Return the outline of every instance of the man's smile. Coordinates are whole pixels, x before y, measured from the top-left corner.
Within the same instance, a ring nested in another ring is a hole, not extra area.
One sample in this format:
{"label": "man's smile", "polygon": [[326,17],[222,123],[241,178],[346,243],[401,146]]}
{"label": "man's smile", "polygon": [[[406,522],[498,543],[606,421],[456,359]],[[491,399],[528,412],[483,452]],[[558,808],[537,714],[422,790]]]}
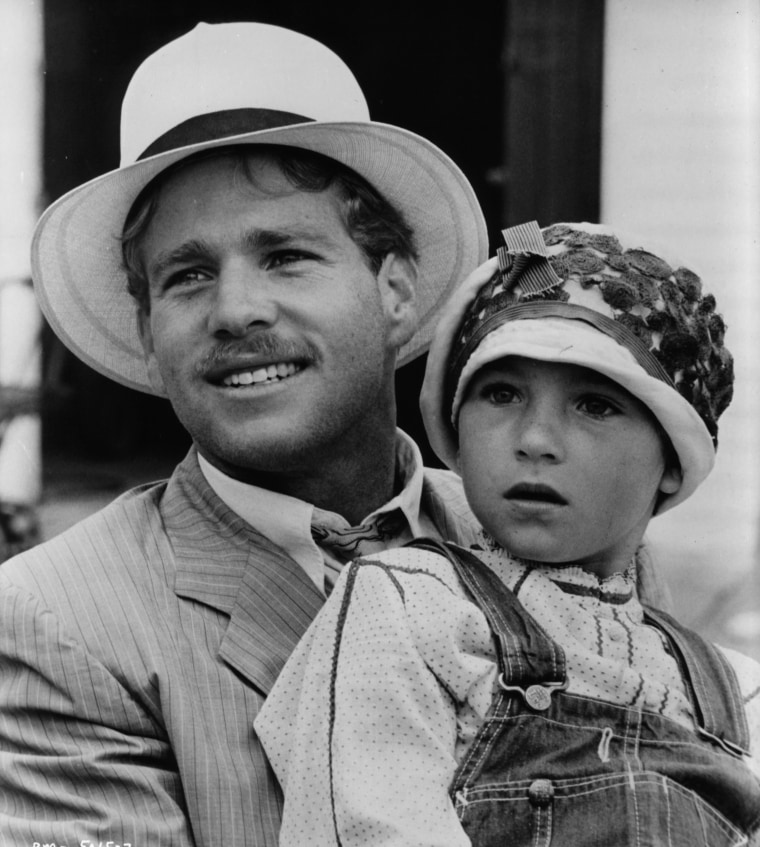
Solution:
{"label": "man's smile", "polygon": [[253,369],[240,370],[229,374],[221,380],[221,384],[227,387],[242,386],[278,381],[288,378],[303,369],[303,365],[299,365],[293,362],[281,362],[275,364],[271,364]]}
{"label": "man's smile", "polygon": [[253,339],[249,339],[245,345],[237,344],[219,345],[200,360],[196,366],[196,373],[205,381],[217,387],[230,388],[240,388],[254,385],[259,386],[281,382],[303,371],[317,360],[318,353],[310,344],[278,341],[260,337]]}

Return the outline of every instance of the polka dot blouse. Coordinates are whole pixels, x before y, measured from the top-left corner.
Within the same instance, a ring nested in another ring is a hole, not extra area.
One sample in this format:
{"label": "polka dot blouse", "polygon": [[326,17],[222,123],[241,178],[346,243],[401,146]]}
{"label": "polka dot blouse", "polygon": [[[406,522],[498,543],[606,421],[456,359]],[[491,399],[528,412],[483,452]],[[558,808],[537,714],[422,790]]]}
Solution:
{"label": "polka dot blouse", "polygon": [[[291,657],[254,725],[286,794],[280,847],[311,845],[469,845],[448,796],[448,787],[459,760],[478,731],[491,703],[497,672],[489,626],[481,610],[466,598],[450,562],[433,552],[412,548],[392,549],[343,571],[327,603]],[[634,569],[602,580],[580,569],[525,564],[509,558],[503,551],[474,551],[516,593],[525,608],[566,652],[569,692],[631,708],[657,712],[687,726],[693,725],[692,710],[676,661],[659,631],[645,623],[636,592]],[[747,705],[756,767],[760,727],[760,664],[726,651],[738,674]]]}

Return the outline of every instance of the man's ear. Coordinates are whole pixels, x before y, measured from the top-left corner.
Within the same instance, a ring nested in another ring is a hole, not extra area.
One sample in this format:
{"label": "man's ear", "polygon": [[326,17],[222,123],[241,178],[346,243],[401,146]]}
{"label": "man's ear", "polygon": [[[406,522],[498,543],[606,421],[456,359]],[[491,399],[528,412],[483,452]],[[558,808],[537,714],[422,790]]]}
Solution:
{"label": "man's ear", "polygon": [[377,277],[379,290],[388,323],[389,338],[391,345],[397,349],[401,347],[411,339],[417,327],[418,322],[416,289],[418,276],[417,264],[413,259],[400,257],[394,253],[389,253],[384,259]]}
{"label": "man's ear", "polygon": [[162,396],[166,396],[166,392],[163,380],[158,365],[155,350],[150,319],[150,315],[143,309],[138,307],[136,315],[139,335],[142,346],[150,382],[155,392]]}

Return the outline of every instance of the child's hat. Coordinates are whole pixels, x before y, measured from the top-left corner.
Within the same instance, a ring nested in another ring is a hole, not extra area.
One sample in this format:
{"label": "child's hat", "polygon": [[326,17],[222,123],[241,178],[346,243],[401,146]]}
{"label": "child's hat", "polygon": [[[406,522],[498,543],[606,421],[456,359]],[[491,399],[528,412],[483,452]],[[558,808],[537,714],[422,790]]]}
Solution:
{"label": "child's hat", "polygon": [[651,410],[671,440],[679,459],[684,480],[679,491],[660,502],[659,513],[686,499],[712,470],[717,446],[717,420],[730,402],[733,389],[733,359],[723,343],[726,328],[712,295],[703,295],[700,277],[680,264],[668,262],[623,235],[614,233],[606,226],[584,223],[556,224],[541,230],[535,221],[503,231],[505,246],[467,279],[448,304],[430,350],[420,404],[432,448],[451,469],[458,470],[457,418],[467,385],[474,374],[486,364],[509,355],[577,365],[595,370],[621,385]]}
{"label": "child's hat", "polygon": [[198,24],[194,29],[160,48],[140,65],[128,86],[121,112],[121,167],[70,191],[48,208],[37,225],[32,247],[33,276],[42,311],[61,340],[86,363],[117,382],[153,394],[138,333],[135,303],[128,293],[120,242],[127,213],[143,188],[169,166],[199,151],[227,145],[277,144],[310,150],[337,160],[362,176],[399,211],[413,231],[418,260],[417,306],[418,328],[412,339],[399,351],[399,365],[427,350],[440,307],[461,279],[488,256],[485,220],[471,185],[456,164],[434,144],[403,128],[371,121],[364,95],[349,68],[336,54],[312,38],[281,27],[251,22]]}

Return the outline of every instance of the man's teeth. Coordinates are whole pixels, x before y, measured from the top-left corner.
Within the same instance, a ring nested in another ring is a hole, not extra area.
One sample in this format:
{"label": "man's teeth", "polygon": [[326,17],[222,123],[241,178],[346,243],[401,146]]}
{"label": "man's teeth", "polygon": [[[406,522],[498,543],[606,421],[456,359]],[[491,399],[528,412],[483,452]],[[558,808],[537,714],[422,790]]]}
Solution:
{"label": "man's teeth", "polygon": [[239,372],[229,375],[222,380],[224,386],[234,386],[247,385],[283,379],[296,373],[298,369],[294,363],[278,363],[255,369],[255,370]]}

